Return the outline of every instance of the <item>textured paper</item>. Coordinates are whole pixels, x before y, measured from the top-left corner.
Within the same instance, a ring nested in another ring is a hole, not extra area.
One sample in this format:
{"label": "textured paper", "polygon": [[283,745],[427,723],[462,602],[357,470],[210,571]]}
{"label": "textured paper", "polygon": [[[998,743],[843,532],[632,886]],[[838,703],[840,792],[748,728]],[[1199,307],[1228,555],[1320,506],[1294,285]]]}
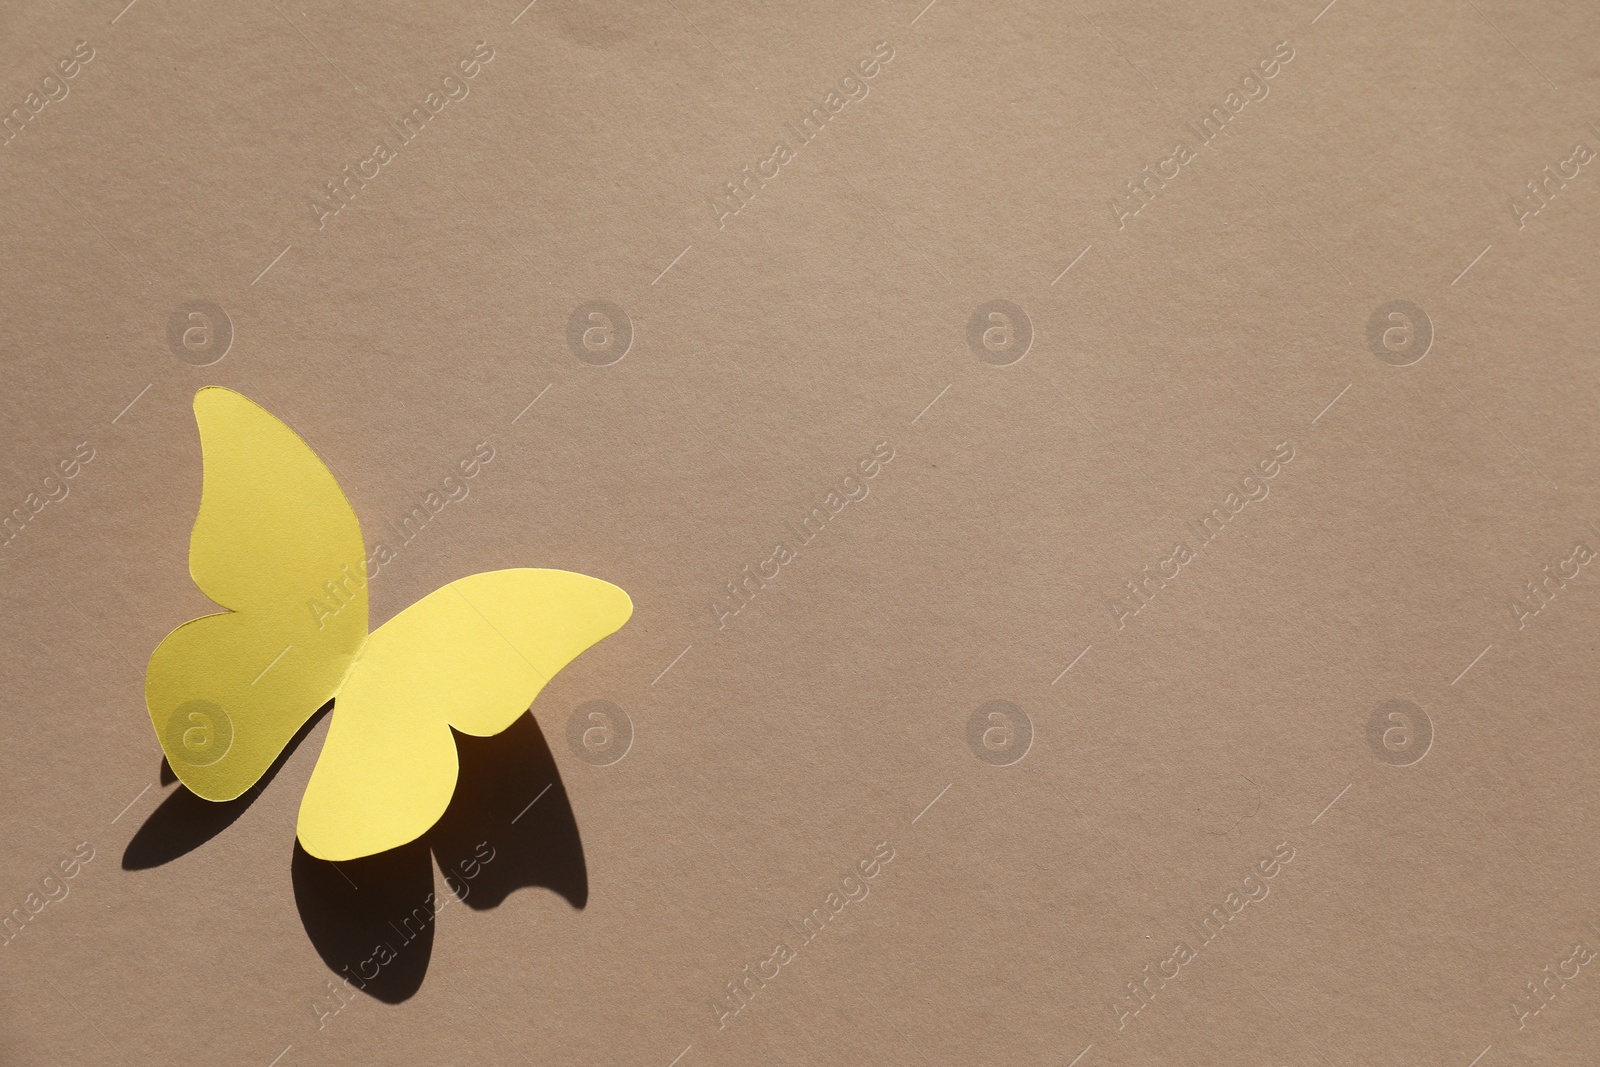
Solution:
{"label": "textured paper", "polygon": [[[1595,4],[1505,0],[1108,2],[597,0],[359,4],[66,0],[8,7],[0,26],[0,170],[0,672],[3,700],[0,1061],[88,1064],[1050,1065],[1054,1067],[1589,1067],[1600,1044],[1597,589],[1600,115]],[[166,778],[142,692],[148,655],[175,626],[216,611],[187,568],[204,475],[191,399],[213,384],[249,396],[313,445],[388,558],[368,585],[369,632],[462,576],[530,566],[596,575],[629,592],[635,616],[548,681],[529,711],[489,738],[453,731],[460,771],[446,814],[416,841],[336,865],[297,848],[297,810],[338,714],[313,715],[256,790],[213,804]]]}

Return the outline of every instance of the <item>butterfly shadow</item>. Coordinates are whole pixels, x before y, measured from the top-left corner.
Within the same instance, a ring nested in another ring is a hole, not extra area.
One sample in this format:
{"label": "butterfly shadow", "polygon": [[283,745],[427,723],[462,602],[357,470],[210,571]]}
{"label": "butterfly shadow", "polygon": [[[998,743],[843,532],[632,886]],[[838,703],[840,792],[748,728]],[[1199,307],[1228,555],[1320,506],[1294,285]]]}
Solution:
{"label": "butterfly shadow", "polygon": [[[518,888],[547,887],[580,911],[588,901],[587,867],[575,816],[548,743],[532,714],[523,714],[504,732],[487,738],[455,733],[460,769],[456,790],[444,815],[422,838],[378,855],[335,863],[310,856],[295,841],[290,867],[297,908],[307,936],[344,990],[354,990],[389,1003],[401,1003],[420,990],[431,955],[435,918],[441,907],[460,902],[475,910],[493,909]],[[170,863],[205,844],[239,820],[332,705],[331,701],[308,720],[257,784],[234,801],[208,802],[181,785],[145,821],[123,852],[123,870],[144,870]],[[448,893],[436,899],[432,867],[438,862]],[[177,778],[163,759],[160,780],[169,785]],[[338,1010],[343,1002],[331,999],[325,1010]]]}
{"label": "butterfly shadow", "polygon": [[[303,724],[259,781],[239,797],[231,801],[214,802],[203,799],[182,785],[165,799],[140,827],[124,850],[121,865],[127,871],[145,870],[171,862],[202,846],[234,823],[255,801],[306,737],[333,705],[330,700]],[[163,786],[177,782],[177,777],[164,757],[160,765],[159,780]]]}
{"label": "butterfly shadow", "polygon": [[[388,1003],[401,1003],[420,990],[430,959],[438,911],[459,902],[475,910],[493,909],[520,887],[546,887],[581,911],[588,898],[587,870],[577,823],[551,751],[534,717],[526,713],[504,732],[487,738],[455,734],[461,770],[455,792],[445,814],[422,838],[379,855],[335,863],[310,856],[296,841],[291,862],[291,875],[302,926],[322,959],[340,982],[326,1010],[341,1008],[348,989]],[[432,868],[436,861],[448,890],[436,897]]]}

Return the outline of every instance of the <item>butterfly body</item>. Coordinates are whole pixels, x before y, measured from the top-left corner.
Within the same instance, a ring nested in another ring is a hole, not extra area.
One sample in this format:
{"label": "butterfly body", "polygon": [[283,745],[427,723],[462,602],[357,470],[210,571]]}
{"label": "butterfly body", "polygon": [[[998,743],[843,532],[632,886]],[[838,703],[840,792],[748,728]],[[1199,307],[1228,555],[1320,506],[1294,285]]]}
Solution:
{"label": "butterfly body", "polygon": [[[146,707],[171,767],[188,788],[207,800],[232,800],[256,783],[307,719],[331,698],[335,702],[328,735],[300,808],[298,836],[308,852],[325,860],[350,859],[394,848],[423,834],[442,814],[456,786],[457,758],[451,729],[486,737],[509,727],[557,671],[630,618],[632,603],[620,587],[574,572],[523,568],[477,574],[450,582],[369,633],[366,585],[345,580],[366,562],[358,521],[332,474],[303,440],[269,413],[237,393],[211,386],[196,393],[195,406],[205,464],[200,508],[191,538],[190,570],[198,587],[227,611],[187,622],[169,634],[152,655],[146,677]],[[338,583],[347,597],[337,612],[315,610],[328,582]]]}

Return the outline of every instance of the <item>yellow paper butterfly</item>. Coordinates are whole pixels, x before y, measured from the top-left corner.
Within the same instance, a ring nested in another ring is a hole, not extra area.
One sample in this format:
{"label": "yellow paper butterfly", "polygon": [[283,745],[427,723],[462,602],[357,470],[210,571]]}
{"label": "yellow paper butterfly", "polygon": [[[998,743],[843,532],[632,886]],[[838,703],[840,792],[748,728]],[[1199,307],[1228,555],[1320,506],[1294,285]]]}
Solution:
{"label": "yellow paper butterfly", "polygon": [[[331,473],[302,438],[257,404],[228,389],[207,387],[193,399],[203,455],[202,497],[190,544],[190,572],[198,588],[227,611],[187,622],[168,635],[150,657],[144,690],[148,712],[172,769],[185,786],[208,801],[233,800],[259,781],[301,726],[329,699],[336,698],[327,737],[299,810],[297,837],[310,855],[336,861],[374,854],[416,839],[440,819],[454,791],[459,766],[451,728],[482,737],[509,728],[557,671],[629,620],[633,605],[624,590],[598,579],[561,570],[513,569],[476,574],[450,583],[425,597],[369,634],[364,545],[357,517]],[[337,611],[328,611],[328,581],[343,598]]]}

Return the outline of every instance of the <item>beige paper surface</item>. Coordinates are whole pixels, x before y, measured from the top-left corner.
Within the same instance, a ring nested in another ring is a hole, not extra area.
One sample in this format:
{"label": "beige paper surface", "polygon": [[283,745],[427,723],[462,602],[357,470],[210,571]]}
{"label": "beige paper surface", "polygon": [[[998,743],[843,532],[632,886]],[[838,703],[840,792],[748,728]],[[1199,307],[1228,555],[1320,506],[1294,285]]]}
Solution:
{"label": "beige paper surface", "polygon": [[[12,7],[1,20],[0,603],[4,711],[0,1061],[23,1064],[1111,1064],[1590,1064],[1600,1043],[1600,819],[1593,779],[1600,512],[1594,296],[1600,142],[1595,13],[1581,4],[1109,4],[581,2],[384,6],[70,2]],[[600,574],[632,596],[633,620],[559,673],[506,735],[463,739],[457,800],[423,840],[336,868],[295,849],[295,815],[330,723],[320,714],[258,791],[212,806],[166,778],[142,697],[147,657],[174,626],[212,610],[186,567],[202,477],[190,403],[206,384],[242,391],[315,444],[362,521],[393,552],[369,583],[372,627],[457,577],[512,567]],[[461,494],[444,480],[488,452]]]}

